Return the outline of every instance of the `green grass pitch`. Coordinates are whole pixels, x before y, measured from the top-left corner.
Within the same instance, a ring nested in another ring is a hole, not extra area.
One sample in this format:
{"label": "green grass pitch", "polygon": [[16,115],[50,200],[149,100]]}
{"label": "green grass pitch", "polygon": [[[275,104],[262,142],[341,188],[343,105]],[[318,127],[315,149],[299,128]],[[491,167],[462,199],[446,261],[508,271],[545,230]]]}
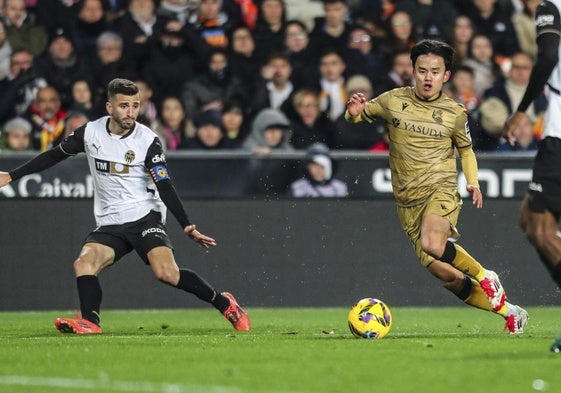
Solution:
{"label": "green grass pitch", "polygon": [[341,392],[410,393],[476,393],[561,392],[561,355],[549,352],[549,344],[561,328],[561,307],[529,307],[530,319],[524,335],[510,336],[502,331],[503,319],[495,315],[467,307],[451,308],[392,308],[393,326],[388,336],[381,340],[354,339],[346,324],[347,309],[339,308],[268,309],[248,308],[253,327],[251,332],[236,332],[216,311],[208,309],[184,310],[108,310],[103,313],[104,334],[97,336],[62,335],[54,329],[53,320],[58,316],[71,316],[69,312],[0,312],[0,393],[128,392],[141,393],[335,393]]}

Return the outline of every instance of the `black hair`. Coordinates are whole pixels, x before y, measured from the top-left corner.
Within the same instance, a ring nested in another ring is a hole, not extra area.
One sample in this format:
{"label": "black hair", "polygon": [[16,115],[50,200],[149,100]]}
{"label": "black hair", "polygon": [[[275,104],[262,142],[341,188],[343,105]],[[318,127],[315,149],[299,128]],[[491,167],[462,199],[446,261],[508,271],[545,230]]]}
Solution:
{"label": "black hair", "polygon": [[425,39],[415,44],[411,51],[411,60],[414,67],[418,57],[422,55],[426,55],[430,54],[442,57],[444,61],[445,66],[445,70],[450,70],[453,61],[454,55],[454,49],[448,44],[444,42],[437,40]]}
{"label": "black hair", "polygon": [[117,94],[122,94],[127,96],[131,96],[139,94],[139,90],[137,86],[133,81],[127,79],[117,78],[110,81],[107,87],[107,94],[108,100],[115,98]]}

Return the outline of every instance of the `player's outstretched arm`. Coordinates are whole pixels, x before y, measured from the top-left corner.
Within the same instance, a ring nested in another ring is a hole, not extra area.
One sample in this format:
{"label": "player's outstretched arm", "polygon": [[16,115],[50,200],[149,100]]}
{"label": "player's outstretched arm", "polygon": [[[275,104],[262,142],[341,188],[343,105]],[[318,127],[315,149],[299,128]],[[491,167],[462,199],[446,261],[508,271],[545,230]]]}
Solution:
{"label": "player's outstretched arm", "polygon": [[3,187],[8,184],[13,180],[8,172],[0,172],[0,188]]}
{"label": "player's outstretched arm", "polygon": [[194,241],[207,249],[211,246],[216,246],[216,241],[212,238],[205,235],[196,230],[196,225],[192,224],[184,227],[184,232]]}

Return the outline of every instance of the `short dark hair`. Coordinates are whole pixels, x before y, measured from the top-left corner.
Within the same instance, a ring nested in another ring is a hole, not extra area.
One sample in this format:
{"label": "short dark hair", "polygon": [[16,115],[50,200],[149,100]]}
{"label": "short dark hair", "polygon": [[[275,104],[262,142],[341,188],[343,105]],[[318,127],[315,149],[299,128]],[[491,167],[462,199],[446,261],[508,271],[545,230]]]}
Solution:
{"label": "short dark hair", "polygon": [[444,59],[445,69],[450,71],[454,56],[454,50],[451,46],[444,42],[436,40],[426,39],[419,42],[412,48],[411,53],[411,60],[414,67],[418,56],[431,54],[442,57]]}
{"label": "short dark hair", "polygon": [[127,96],[131,96],[139,94],[139,90],[137,86],[133,81],[127,79],[117,78],[110,81],[107,87],[107,96],[108,100],[115,98],[117,94],[122,94]]}

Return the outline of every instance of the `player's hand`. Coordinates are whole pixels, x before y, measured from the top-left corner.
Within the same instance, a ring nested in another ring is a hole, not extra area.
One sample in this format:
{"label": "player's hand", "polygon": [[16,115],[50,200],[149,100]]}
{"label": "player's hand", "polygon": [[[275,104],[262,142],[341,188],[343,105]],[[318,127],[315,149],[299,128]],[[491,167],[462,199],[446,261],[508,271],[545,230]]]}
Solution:
{"label": "player's hand", "polygon": [[472,202],[477,208],[481,208],[483,203],[483,197],[481,191],[478,187],[472,185],[468,185],[467,184],[466,189],[471,195],[472,193]]}
{"label": "player's hand", "polygon": [[8,172],[0,172],[0,188],[8,184],[12,181],[12,179]]}
{"label": "player's hand", "polygon": [[356,93],[352,94],[347,103],[347,109],[350,115],[354,117],[354,116],[358,116],[364,110],[366,102],[366,98],[363,93],[358,92],[360,93]]}
{"label": "player's hand", "polygon": [[214,239],[203,234],[202,234],[197,230],[195,225],[189,225],[184,228],[184,233],[185,233],[194,241],[203,247],[208,248],[211,246],[216,246],[216,243]]}
{"label": "player's hand", "polygon": [[522,112],[515,112],[506,122],[503,128],[503,136],[511,146],[516,142],[516,132],[519,127],[519,125],[523,120],[526,115]]}

